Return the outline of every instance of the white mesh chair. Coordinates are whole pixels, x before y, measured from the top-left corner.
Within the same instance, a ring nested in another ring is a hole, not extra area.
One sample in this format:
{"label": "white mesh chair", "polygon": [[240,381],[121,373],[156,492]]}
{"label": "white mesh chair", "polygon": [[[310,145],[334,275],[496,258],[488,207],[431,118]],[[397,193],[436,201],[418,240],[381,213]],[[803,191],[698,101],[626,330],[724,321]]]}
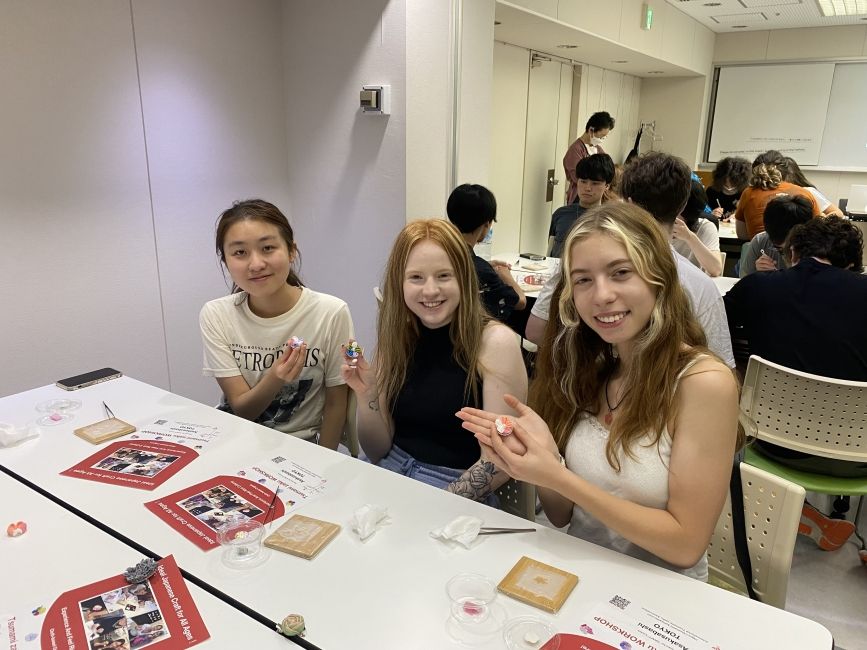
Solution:
{"label": "white mesh chair", "polygon": [[[743,488],[746,535],[753,574],[752,585],[761,602],[780,608],[785,606],[788,579],[805,493],[803,487],[742,462],[740,466]],[[711,583],[744,593],[748,591],[736,555],[732,522],[732,502],[729,494],[708,548],[708,569]]]}
{"label": "white mesh chair", "polygon": [[357,428],[356,397],[354,391],[348,389],[347,410],[344,431],[341,438],[341,443],[349,449],[350,453],[353,457],[358,458],[360,449],[359,444]]}
{"label": "white mesh chair", "polygon": [[535,523],[536,490],[534,485],[511,479],[495,491],[500,503],[500,509],[511,514],[524,518]]}
{"label": "white mesh chair", "polygon": [[[790,369],[755,356],[750,356],[741,396],[741,419],[747,434],[782,447],[817,456],[853,462],[867,462],[867,383],[827,378]],[[745,462],[782,477],[803,487],[806,491],[832,495],[861,496],[861,506],[867,493],[867,478],[841,478],[791,469],[761,454],[761,449],[750,446],[746,451]],[[863,509],[860,505],[855,519],[856,535],[860,541],[862,559],[867,560],[864,542],[857,531],[860,515]]]}

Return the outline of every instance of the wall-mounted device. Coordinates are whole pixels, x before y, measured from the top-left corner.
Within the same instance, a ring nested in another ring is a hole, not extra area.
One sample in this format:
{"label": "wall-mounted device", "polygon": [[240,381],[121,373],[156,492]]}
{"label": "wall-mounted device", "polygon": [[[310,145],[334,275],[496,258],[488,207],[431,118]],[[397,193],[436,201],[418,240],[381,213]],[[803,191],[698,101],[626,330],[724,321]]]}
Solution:
{"label": "wall-mounted device", "polygon": [[362,113],[374,115],[390,115],[391,103],[391,90],[390,85],[364,85],[360,93],[360,106]]}

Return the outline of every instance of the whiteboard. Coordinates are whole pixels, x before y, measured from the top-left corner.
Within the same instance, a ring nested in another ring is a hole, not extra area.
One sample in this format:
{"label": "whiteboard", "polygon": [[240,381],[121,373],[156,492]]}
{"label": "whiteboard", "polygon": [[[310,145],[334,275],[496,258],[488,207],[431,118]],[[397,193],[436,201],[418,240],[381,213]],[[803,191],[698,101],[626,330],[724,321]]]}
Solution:
{"label": "whiteboard", "polygon": [[836,67],[818,165],[825,166],[854,167],[867,168],[867,103],[867,63],[838,63]]}
{"label": "whiteboard", "polygon": [[800,165],[818,165],[835,68],[835,63],[808,63],[725,67],[720,69],[712,125],[708,162],[715,162],[727,156],[742,156],[752,161],[759,154],[771,149],[775,149],[797,160]]}

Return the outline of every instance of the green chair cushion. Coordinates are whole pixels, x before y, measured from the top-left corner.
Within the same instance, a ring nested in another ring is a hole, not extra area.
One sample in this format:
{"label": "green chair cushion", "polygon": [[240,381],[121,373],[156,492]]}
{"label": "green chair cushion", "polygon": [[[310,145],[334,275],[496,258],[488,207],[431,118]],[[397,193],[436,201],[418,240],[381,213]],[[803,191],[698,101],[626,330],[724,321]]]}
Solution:
{"label": "green chair cushion", "polygon": [[787,467],[768,458],[749,445],[745,451],[745,461],[749,464],[786,479],[803,487],[806,491],[834,495],[867,495],[867,477],[853,478],[839,478],[805,472]]}

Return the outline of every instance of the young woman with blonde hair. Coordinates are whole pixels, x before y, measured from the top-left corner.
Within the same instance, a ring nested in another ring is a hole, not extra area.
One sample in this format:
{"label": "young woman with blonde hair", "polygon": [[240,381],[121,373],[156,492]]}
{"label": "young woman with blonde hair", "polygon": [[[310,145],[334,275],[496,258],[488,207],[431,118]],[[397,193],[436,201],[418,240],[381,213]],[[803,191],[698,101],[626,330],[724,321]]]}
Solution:
{"label": "young woman with blonde hair", "polygon": [[478,282],[468,248],[458,229],[442,218],[410,222],[397,236],[386,267],[377,326],[378,341],[374,359],[370,362],[362,355],[343,364],[343,377],[358,397],[358,424],[360,443],[372,463],[476,500],[488,500],[491,491],[509,479],[481,454],[478,442],[462,428],[454,413],[464,406],[475,406],[500,412],[512,412],[503,400],[503,393],[526,395],[527,379],[516,334],[487,315],[480,301]]}
{"label": "young woman with blonde hair", "polygon": [[475,434],[496,463],[515,478],[536,484],[547,515],[555,526],[570,524],[569,533],[615,550],[705,580],[708,573],[705,551],[725,499],[738,437],[738,385],[731,371],[710,351],[677,276],[677,268],[664,235],[650,215],[632,203],[611,203],[590,210],[568,235],[557,297],[559,319],[550,319],[537,359],[537,374],[529,397],[533,410],[510,396],[506,402],[519,413],[512,436],[501,437],[492,426],[499,414],[471,409],[462,410],[464,426]]}

